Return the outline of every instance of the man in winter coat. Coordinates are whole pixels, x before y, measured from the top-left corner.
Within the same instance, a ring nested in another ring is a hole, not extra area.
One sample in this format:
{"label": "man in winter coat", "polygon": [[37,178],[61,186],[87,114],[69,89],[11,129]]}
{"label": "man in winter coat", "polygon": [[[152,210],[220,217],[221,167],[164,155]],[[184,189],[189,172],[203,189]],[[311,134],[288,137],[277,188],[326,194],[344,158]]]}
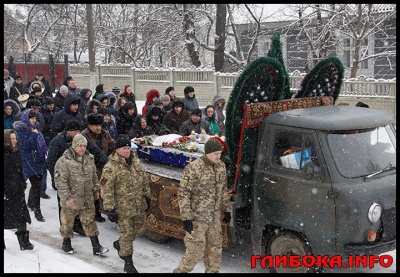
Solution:
{"label": "man in winter coat", "polygon": [[65,99],[64,106],[64,108],[55,114],[53,120],[51,124],[51,129],[55,134],[59,134],[60,133],[65,129],[66,125],[67,122],[72,119],[75,119],[79,121],[83,130],[86,126],[86,121],[83,115],[79,113],[78,108],[79,108],[80,100],[78,95],[72,94],[68,94]]}
{"label": "man in winter coat", "polygon": [[45,79],[44,74],[44,73],[40,71],[38,72],[37,72],[34,78],[26,84],[27,88],[30,89],[32,83],[35,82],[39,81],[40,82],[44,85],[43,95],[45,96],[49,96],[49,97],[53,98],[52,91],[51,93],[51,88],[49,82]]}
{"label": "man in winter coat", "polygon": [[184,104],[181,98],[175,98],[175,100],[172,105],[172,110],[171,110],[165,114],[163,121],[164,125],[169,129],[172,134],[179,134],[180,130],[180,128],[184,122],[190,118],[190,112],[189,112],[185,109],[184,108]]}
{"label": "man in winter coat", "polygon": [[76,84],[75,80],[71,78],[67,81],[68,93],[70,94],[74,94],[78,96],[80,95],[81,91],[81,89],[76,86]]}
{"label": "man in winter coat", "polygon": [[56,108],[57,106],[60,110],[64,108],[65,99],[68,94],[68,87],[64,85],[62,85],[54,97],[55,105]]}
{"label": "man in winter coat", "polygon": [[202,128],[207,133],[205,134],[211,135],[211,132],[210,127],[208,121],[204,120],[202,120],[202,113],[201,109],[197,108],[196,108],[192,110],[191,114],[191,118],[182,123],[179,134],[183,136],[189,136],[194,129],[195,133],[200,134],[202,133]]}
{"label": "man in winter coat", "polygon": [[204,257],[205,273],[219,273],[222,260],[222,244],[223,240],[221,222],[221,212],[224,212],[223,222],[229,223],[231,219],[227,184],[226,169],[225,165],[220,159],[222,153],[223,147],[219,141],[214,139],[209,139],[205,145],[205,155],[189,164],[184,168],[183,177],[181,180],[178,195],[180,213],[186,233],[184,240],[186,251],[174,273],[186,273],[191,272],[199,261]]}
{"label": "man in winter coat", "polygon": [[[81,127],[79,121],[71,120],[67,122],[65,130],[60,134],[53,138],[49,144],[47,160],[47,167],[50,173],[52,182],[52,187],[56,190],[54,178],[54,168],[57,161],[62,155],[71,145],[73,139],[75,135],[80,134]],[[108,161],[108,157],[96,144],[89,140],[88,139],[87,149],[94,157],[96,166],[103,166]],[[85,236],[79,217],[76,217],[74,224],[74,231],[82,236]],[[60,200],[58,196],[59,216],[61,211]],[[61,225],[61,218],[60,223]]]}
{"label": "man in winter coat", "polygon": [[28,94],[29,96],[29,92],[28,89],[25,84],[22,83],[22,78],[19,74],[15,77],[15,81],[13,85],[10,89],[10,99],[12,99],[17,102],[20,106],[21,110],[25,108],[24,107],[22,103],[18,100],[18,97],[24,94]]}
{"label": "man in winter coat", "polygon": [[[88,115],[87,120],[88,125],[81,133],[85,135],[88,139],[94,143],[102,150],[105,155],[109,156],[115,149],[115,141],[108,132],[102,129],[102,124],[104,119],[104,115],[97,113],[92,113]],[[101,215],[100,203],[100,199],[95,200],[95,218],[97,222],[105,222],[105,219]],[[98,178],[100,178],[103,170],[103,165],[99,164],[101,165],[96,166],[96,171]]]}
{"label": "man in winter coat", "polygon": [[145,212],[150,206],[150,196],[151,198],[149,179],[135,151],[131,151],[131,141],[127,135],[119,135],[116,142],[116,150],[110,155],[109,160],[104,167],[100,182],[103,201],[104,209],[109,211],[109,220],[117,223],[117,227],[120,237],[118,240],[114,241],[113,246],[116,248],[121,259],[125,261],[124,271],[128,273],[138,273],[133,263],[132,257],[133,253],[133,242],[136,238],[144,233],[145,227]]}
{"label": "man in winter coat", "polygon": [[93,255],[102,255],[110,250],[101,246],[98,239],[99,232],[96,223],[94,219],[95,209],[93,200],[99,198],[100,189],[96,172],[95,162],[93,156],[87,150],[87,140],[82,134],[76,134],[73,139],[72,144],[56,162],[54,175],[58,196],[60,197],[61,209],[61,220],[60,233],[63,238],[62,250],[68,254],[73,254],[74,250],[71,245],[71,237],[73,237],[73,228],[75,216],[79,215],[81,219],[82,225],[86,235],[90,237],[93,250]]}

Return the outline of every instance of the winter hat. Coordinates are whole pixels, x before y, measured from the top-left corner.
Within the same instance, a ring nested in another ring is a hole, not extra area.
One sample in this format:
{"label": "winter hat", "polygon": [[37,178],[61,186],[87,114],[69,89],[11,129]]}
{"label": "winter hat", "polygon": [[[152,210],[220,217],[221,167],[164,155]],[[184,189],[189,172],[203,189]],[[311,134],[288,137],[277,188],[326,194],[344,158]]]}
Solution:
{"label": "winter hat", "polygon": [[171,99],[169,95],[167,94],[166,94],[162,96],[161,99],[162,102],[170,102],[170,98]]}
{"label": "winter hat", "polygon": [[17,75],[16,74],[15,79],[22,79],[21,75]]}
{"label": "winter hat", "polygon": [[87,146],[87,140],[82,134],[78,134],[74,136],[72,143],[72,148],[74,148],[80,145],[84,145]]}
{"label": "winter hat", "polygon": [[209,139],[206,143],[204,148],[205,150],[205,154],[214,153],[212,152],[221,151],[223,150],[223,147],[219,141],[214,139]]}
{"label": "winter hat", "polygon": [[200,108],[195,108],[191,111],[191,115],[196,115],[200,117],[202,116],[202,112]]}
{"label": "winter hat", "polygon": [[99,114],[106,115],[111,115],[111,109],[109,108],[100,108],[98,111]]}
{"label": "winter hat", "polygon": [[92,113],[88,115],[87,119],[87,123],[91,125],[100,125],[102,124],[104,120],[104,115],[102,114],[96,113]]}
{"label": "winter hat", "polygon": [[32,90],[32,93],[41,92],[42,90],[40,86],[34,86]]}
{"label": "winter hat", "polygon": [[33,110],[30,110],[29,115],[29,119],[32,118],[36,118],[37,117],[37,113]]}
{"label": "winter hat", "polygon": [[121,91],[120,90],[118,87],[114,87],[112,90],[112,92],[116,95],[120,94]]}
{"label": "winter hat", "polygon": [[59,90],[60,93],[68,93],[68,87],[64,85],[62,85]]}
{"label": "winter hat", "polygon": [[159,107],[155,106],[151,109],[150,114],[150,116],[159,116],[161,115],[161,111]]}
{"label": "winter hat", "polygon": [[173,88],[175,87],[170,86],[166,88],[165,93],[165,94],[169,94],[170,91],[175,89]]}
{"label": "winter hat", "polygon": [[192,86],[188,86],[184,88],[184,93],[185,95],[191,92],[194,92],[194,88]]}
{"label": "winter hat", "polygon": [[163,102],[160,98],[156,98],[154,101],[154,105],[156,106],[160,104],[163,104]]}
{"label": "winter hat", "polygon": [[182,107],[183,109],[184,105],[184,102],[180,100],[175,100],[173,103],[173,107]]}
{"label": "winter hat", "polygon": [[4,69],[4,75],[9,75],[9,71],[6,69]]}
{"label": "winter hat", "polygon": [[54,104],[54,99],[52,97],[46,96],[44,101],[45,105]]}
{"label": "winter hat", "polygon": [[41,106],[41,104],[39,100],[35,98],[30,98],[27,103],[26,106],[27,109],[34,108],[40,108]]}
{"label": "winter hat", "polygon": [[81,125],[80,122],[74,119],[72,119],[67,122],[65,130],[68,131],[76,131],[81,129]]}
{"label": "winter hat", "polygon": [[124,134],[122,134],[118,136],[116,142],[116,149],[126,146],[132,147],[131,146],[131,140],[130,140],[128,135]]}
{"label": "winter hat", "polygon": [[36,76],[44,76],[44,73],[40,71],[36,73]]}

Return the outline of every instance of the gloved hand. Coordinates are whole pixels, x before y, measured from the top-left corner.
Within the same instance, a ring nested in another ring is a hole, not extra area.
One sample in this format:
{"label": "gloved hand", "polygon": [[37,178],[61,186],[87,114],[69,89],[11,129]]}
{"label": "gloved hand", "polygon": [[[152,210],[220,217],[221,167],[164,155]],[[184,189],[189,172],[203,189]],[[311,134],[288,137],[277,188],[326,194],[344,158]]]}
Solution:
{"label": "gloved hand", "polygon": [[119,217],[116,211],[114,210],[116,209],[111,209],[113,210],[109,211],[108,218],[111,222],[119,223],[118,222]]}
{"label": "gloved hand", "polygon": [[231,220],[231,216],[230,212],[224,212],[224,216],[222,220],[224,223],[229,223]]}
{"label": "gloved hand", "polygon": [[183,222],[183,226],[186,232],[188,232],[190,235],[193,230],[193,224],[192,220],[186,220],[184,221]]}
{"label": "gloved hand", "polygon": [[147,204],[147,209],[146,207],[145,212],[147,212],[147,211],[150,207],[151,202],[151,198],[146,196],[145,195],[145,199]]}

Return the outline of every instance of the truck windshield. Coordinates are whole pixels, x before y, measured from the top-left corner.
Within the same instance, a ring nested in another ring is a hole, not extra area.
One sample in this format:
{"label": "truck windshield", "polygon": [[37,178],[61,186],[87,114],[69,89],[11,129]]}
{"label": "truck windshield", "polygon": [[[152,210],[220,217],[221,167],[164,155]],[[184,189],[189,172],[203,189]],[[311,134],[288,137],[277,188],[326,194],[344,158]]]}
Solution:
{"label": "truck windshield", "polygon": [[388,126],[364,130],[350,130],[329,133],[327,136],[328,145],[339,173],[343,176],[348,178],[352,178],[364,176],[374,173],[386,167],[390,164],[396,167],[396,157],[395,140],[395,135],[390,136],[388,132],[392,132],[389,125]]}

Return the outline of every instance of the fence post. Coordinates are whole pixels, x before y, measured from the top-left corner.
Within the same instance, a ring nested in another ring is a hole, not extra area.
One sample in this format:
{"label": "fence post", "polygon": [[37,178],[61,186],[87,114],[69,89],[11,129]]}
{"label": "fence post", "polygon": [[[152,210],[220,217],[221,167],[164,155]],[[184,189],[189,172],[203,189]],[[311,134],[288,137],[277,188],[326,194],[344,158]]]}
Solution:
{"label": "fence post", "polygon": [[54,76],[55,74],[54,69],[55,71],[54,66],[54,62],[53,57],[50,53],[49,55],[49,59],[50,75],[50,91],[52,94],[53,95],[54,90],[55,92],[54,86],[55,88],[55,80]]}
{"label": "fence post", "polygon": [[213,73],[214,77],[214,98],[217,95],[219,95],[219,92],[218,87],[219,87],[218,83],[219,79],[218,80],[219,75],[218,73],[220,72],[215,72]]}
{"label": "fence post", "polygon": [[24,53],[24,57],[25,71],[25,79],[27,83],[29,80],[29,75],[28,75],[29,73],[28,68],[27,57],[27,53]]}
{"label": "fence post", "polygon": [[136,72],[135,67],[132,67],[131,70],[131,81],[132,93],[134,93],[135,97],[135,99],[137,99],[136,92],[135,94],[136,88]]}

